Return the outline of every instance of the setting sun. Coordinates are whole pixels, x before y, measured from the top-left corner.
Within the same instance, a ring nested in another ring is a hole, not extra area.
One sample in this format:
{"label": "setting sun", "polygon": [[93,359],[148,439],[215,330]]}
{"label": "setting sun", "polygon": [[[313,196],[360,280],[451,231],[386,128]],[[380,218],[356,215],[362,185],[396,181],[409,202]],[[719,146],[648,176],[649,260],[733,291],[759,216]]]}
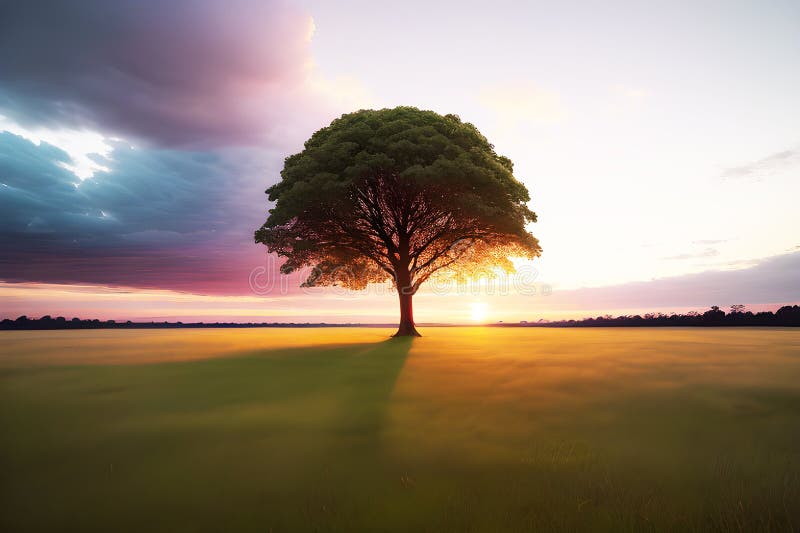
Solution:
{"label": "setting sun", "polygon": [[476,322],[480,322],[485,320],[487,316],[488,308],[488,304],[481,302],[474,302],[470,304],[471,314],[471,320]]}

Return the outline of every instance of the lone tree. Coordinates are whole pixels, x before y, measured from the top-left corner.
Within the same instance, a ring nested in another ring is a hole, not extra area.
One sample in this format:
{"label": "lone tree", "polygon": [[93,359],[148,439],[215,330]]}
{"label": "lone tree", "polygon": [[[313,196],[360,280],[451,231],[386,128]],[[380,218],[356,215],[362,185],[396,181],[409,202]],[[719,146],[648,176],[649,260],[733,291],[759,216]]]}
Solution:
{"label": "lone tree", "polygon": [[412,298],[422,284],[434,275],[467,275],[476,271],[490,272],[498,267],[510,273],[514,267],[509,257],[536,257],[542,252],[537,239],[525,230],[526,223],[536,221],[536,215],[526,205],[530,198],[526,187],[513,176],[513,162],[495,152],[492,144],[471,124],[463,122],[455,114],[441,115],[411,107],[362,111],[346,114],[312,135],[301,152],[286,158],[281,181],[266,190],[270,201],[276,202],[263,226],[255,232],[255,242],[265,244],[268,250],[286,258],[280,272],[287,274],[304,267],[312,267],[304,286],[337,285],[361,290],[371,283],[392,281],[400,298],[400,323],[396,336],[419,336],[414,324]]}

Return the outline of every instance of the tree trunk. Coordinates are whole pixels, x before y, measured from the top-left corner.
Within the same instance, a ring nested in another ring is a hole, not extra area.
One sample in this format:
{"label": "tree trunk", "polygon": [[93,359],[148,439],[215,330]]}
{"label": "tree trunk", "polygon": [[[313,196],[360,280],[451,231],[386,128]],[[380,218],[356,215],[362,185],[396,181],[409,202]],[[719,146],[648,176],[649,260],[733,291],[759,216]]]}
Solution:
{"label": "tree trunk", "polygon": [[400,306],[400,321],[398,330],[395,334],[394,337],[409,336],[421,337],[415,327],[413,315],[413,307],[412,302],[413,294],[404,294],[404,290],[398,289]]}

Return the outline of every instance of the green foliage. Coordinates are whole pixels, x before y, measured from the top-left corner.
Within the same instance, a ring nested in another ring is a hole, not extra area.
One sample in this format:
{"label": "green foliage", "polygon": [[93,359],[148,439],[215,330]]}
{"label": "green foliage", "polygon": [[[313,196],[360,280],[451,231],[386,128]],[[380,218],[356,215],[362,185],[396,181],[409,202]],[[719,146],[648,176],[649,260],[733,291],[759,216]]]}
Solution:
{"label": "green foliage", "polygon": [[524,227],[537,217],[525,204],[531,199],[525,186],[513,176],[513,164],[508,158],[498,155],[485,137],[470,123],[462,122],[457,115],[441,115],[409,106],[391,109],[364,110],[344,115],[309,138],[303,151],[286,159],[281,181],[265,191],[276,204],[264,225],[255,232],[255,240],[287,259],[282,269],[286,274],[304,266],[316,267],[305,283],[309,285],[339,284],[360,289],[370,282],[390,279],[412,292],[439,269],[469,271],[477,266],[513,269],[507,256],[536,257],[541,251],[538,242]]}

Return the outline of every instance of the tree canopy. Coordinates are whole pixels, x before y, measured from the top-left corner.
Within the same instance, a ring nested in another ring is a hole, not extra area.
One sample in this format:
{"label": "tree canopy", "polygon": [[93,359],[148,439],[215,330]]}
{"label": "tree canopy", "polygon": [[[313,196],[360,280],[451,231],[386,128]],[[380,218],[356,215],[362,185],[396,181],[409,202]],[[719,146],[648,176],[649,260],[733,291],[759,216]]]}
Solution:
{"label": "tree canopy", "polygon": [[[256,242],[265,244],[269,250],[287,259],[280,270],[287,274],[303,267],[313,267],[304,285],[339,285],[358,290],[373,282],[393,281],[401,297],[401,335],[405,314],[411,314],[411,297],[431,275],[473,272],[476,268],[514,270],[509,257],[535,258],[542,252],[537,239],[526,230],[526,223],[537,221],[535,213],[528,208],[529,194],[525,186],[514,177],[512,160],[497,154],[493,146],[473,125],[452,114],[442,115],[409,106],[391,109],[363,110],[344,115],[312,135],[301,152],[286,158],[280,181],[266,190],[270,201],[276,202],[263,226],[254,233]],[[412,316],[407,330],[416,335]],[[404,312],[404,296],[408,307]]]}

